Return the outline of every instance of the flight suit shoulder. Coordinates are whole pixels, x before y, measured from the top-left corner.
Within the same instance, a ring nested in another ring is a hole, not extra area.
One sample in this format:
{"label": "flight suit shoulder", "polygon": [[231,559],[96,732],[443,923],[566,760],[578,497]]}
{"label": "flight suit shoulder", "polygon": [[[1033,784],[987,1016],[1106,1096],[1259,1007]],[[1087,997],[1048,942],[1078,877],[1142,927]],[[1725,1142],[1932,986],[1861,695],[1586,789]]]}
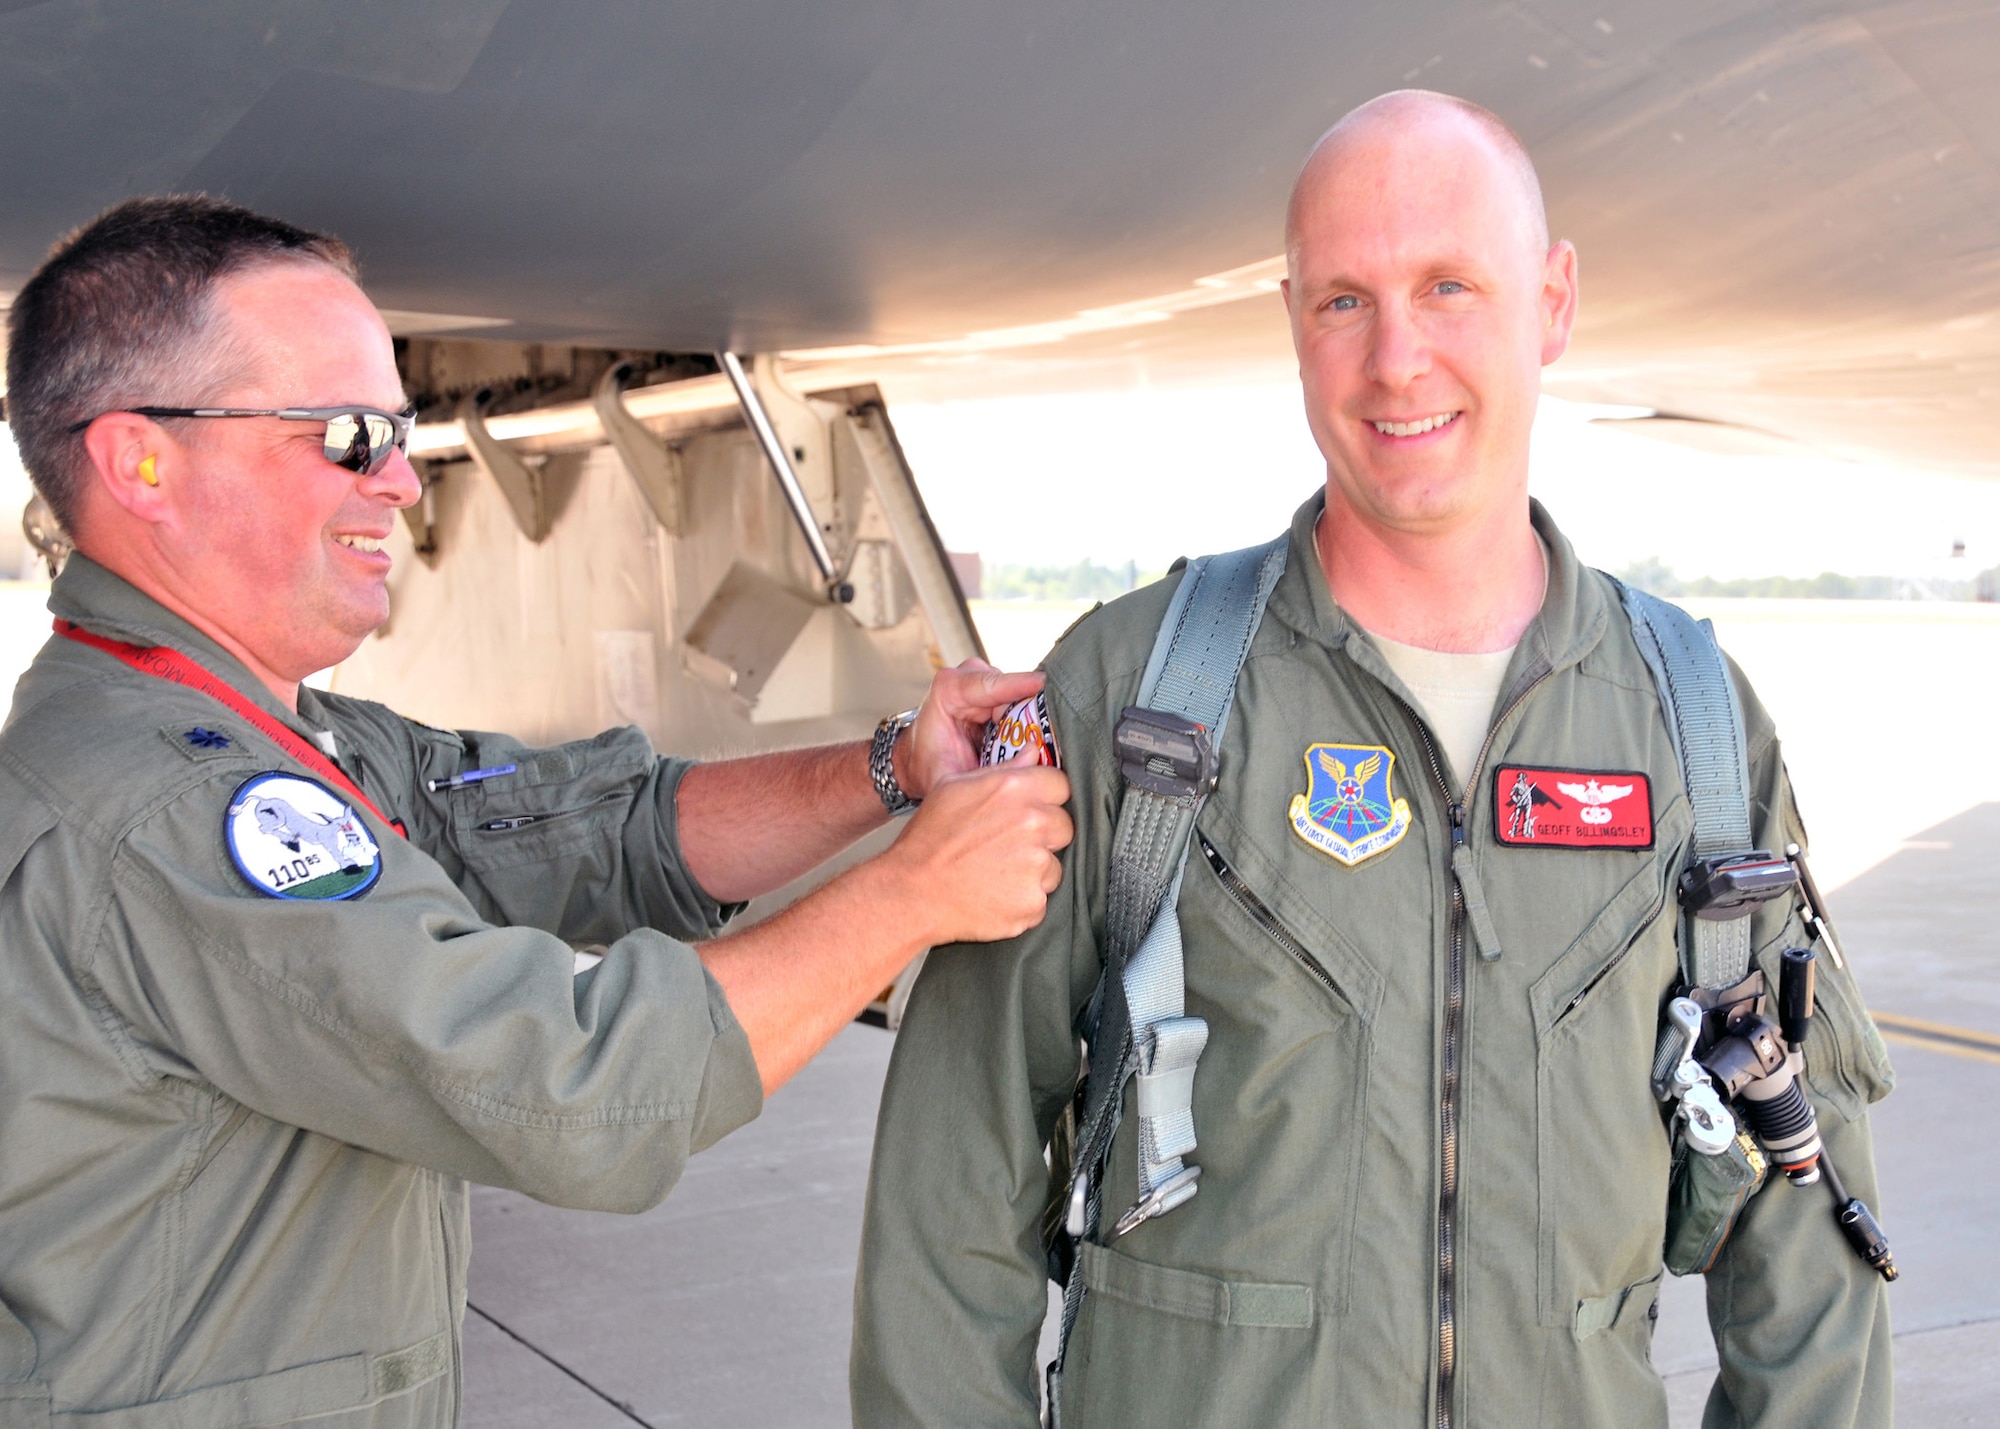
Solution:
{"label": "flight suit shoulder", "polygon": [[445,757],[455,757],[464,750],[467,741],[460,732],[431,726],[410,718],[379,702],[325,691],[314,691],[313,697],[329,722],[352,738],[361,738],[382,748],[394,747],[412,750],[422,756],[432,750]]}
{"label": "flight suit shoulder", "polygon": [[205,696],[164,681],[118,671],[54,678],[57,672],[31,670],[0,740],[0,762],[78,829],[107,844],[116,843],[131,826],[159,808],[212,780],[242,778],[273,761],[252,741],[242,719]]}
{"label": "flight suit shoulder", "polygon": [[1108,692],[1134,689],[1146,665],[1160,625],[1181,578],[1177,573],[1096,608],[1082,617],[1060,639],[1044,662],[1050,682],[1067,703],[1079,710],[1103,706]]}

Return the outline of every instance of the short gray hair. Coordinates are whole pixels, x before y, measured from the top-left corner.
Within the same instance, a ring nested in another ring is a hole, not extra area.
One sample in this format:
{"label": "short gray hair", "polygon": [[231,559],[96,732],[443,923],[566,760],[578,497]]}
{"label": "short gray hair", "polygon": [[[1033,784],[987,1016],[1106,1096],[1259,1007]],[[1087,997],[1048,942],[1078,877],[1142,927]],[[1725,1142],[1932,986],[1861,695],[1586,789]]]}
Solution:
{"label": "short gray hair", "polygon": [[237,372],[244,358],[217,317],[213,300],[218,280],[253,267],[280,262],[320,263],[358,281],[354,256],[340,240],[293,226],[203,194],[129,199],[63,238],[15,298],[8,318],[7,417],[29,477],[64,527],[74,533],[86,466],[82,437],[69,428],[108,412],[144,405],[196,405]]}

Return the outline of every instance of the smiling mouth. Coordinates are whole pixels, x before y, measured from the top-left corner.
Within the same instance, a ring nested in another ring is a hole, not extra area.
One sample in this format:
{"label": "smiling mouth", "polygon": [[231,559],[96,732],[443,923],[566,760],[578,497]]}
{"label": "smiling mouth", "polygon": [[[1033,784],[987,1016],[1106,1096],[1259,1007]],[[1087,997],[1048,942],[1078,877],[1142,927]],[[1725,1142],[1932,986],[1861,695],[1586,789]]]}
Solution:
{"label": "smiling mouth", "polygon": [[384,545],[383,539],[357,534],[355,535],[339,535],[334,538],[336,542],[348,548],[367,553],[379,553]]}
{"label": "smiling mouth", "polygon": [[1372,424],[1379,433],[1389,436],[1406,437],[1425,434],[1442,428],[1454,421],[1462,414],[1457,411],[1452,411],[1409,422],[1399,422],[1376,420]]}

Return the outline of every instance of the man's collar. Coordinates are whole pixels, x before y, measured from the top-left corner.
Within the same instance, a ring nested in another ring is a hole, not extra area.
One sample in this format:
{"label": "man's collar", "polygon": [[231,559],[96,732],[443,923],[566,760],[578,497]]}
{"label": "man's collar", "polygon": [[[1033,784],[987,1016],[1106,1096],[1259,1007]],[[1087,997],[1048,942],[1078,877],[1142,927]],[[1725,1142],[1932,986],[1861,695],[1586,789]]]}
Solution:
{"label": "man's collar", "polygon": [[[1540,502],[1530,499],[1530,521],[1549,552],[1548,578],[1542,606],[1524,633],[1513,669],[1561,669],[1578,662],[1601,640],[1609,617],[1604,593],[1578,562],[1575,552]],[[1333,599],[1318,560],[1313,535],[1326,501],[1322,487],[1298,508],[1292,520],[1287,565],[1270,601],[1270,612],[1301,635],[1331,648],[1343,648],[1358,627]]]}
{"label": "man's collar", "polygon": [[97,635],[145,647],[164,646],[182,652],[218,678],[304,734],[313,731],[235,656],[204,632],[120,576],[78,552],[71,553],[52,585],[47,607],[51,613]]}

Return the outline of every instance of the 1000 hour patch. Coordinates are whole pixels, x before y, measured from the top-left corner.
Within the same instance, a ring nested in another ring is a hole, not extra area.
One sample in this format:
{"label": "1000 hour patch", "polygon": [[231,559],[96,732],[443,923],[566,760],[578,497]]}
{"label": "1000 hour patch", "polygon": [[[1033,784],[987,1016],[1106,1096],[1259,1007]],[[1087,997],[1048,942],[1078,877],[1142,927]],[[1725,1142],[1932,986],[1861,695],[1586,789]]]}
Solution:
{"label": "1000 hour patch", "polygon": [[380,845],[352,807],[315,779],[274,771],[255,775],[234,792],[225,815],[224,837],[233,861],[245,880],[259,892],[275,898],[299,900],[336,900],[356,898],[371,888],[380,876]]}

